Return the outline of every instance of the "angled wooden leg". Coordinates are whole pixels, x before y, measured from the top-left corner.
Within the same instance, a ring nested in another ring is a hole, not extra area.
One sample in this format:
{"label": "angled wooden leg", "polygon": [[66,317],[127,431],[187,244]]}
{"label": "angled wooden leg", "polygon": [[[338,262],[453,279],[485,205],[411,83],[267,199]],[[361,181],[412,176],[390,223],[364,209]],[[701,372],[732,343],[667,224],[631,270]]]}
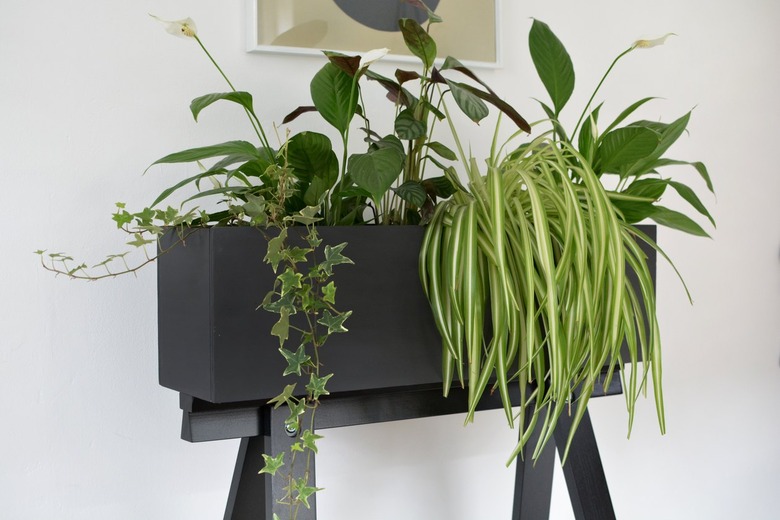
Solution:
{"label": "angled wooden leg", "polygon": [[[567,461],[563,466],[563,470],[576,520],[612,520],[616,519],[605,475],[601,461],[589,413],[586,411],[573,438]],[[572,422],[569,414],[565,413],[560,416],[554,435],[561,457],[567,441]]]}
{"label": "angled wooden leg", "polygon": [[[284,498],[286,482],[280,470],[275,477],[258,473],[264,465],[263,453],[274,454],[287,449],[295,442],[296,438],[287,434],[284,423],[289,412],[285,406],[276,410],[272,409],[267,411],[264,429],[266,435],[247,438],[241,440],[235,469],[227,503],[224,520],[272,520],[274,512],[281,518],[288,518],[288,507],[278,502]],[[297,520],[316,520],[316,498],[312,496],[308,499],[311,509],[301,507],[298,512]],[[312,456],[310,471],[314,474],[314,457]],[[287,455],[284,461],[289,462]]]}
{"label": "angled wooden leg", "polygon": [[[544,449],[535,463],[531,458],[538,439],[545,412],[543,412],[532,435],[523,450],[522,457],[518,457],[516,463],[515,491],[512,516],[511,520],[539,520],[549,518],[550,505],[555,457],[555,446],[551,441]],[[531,411],[529,408],[526,412],[526,421],[530,420]]]}

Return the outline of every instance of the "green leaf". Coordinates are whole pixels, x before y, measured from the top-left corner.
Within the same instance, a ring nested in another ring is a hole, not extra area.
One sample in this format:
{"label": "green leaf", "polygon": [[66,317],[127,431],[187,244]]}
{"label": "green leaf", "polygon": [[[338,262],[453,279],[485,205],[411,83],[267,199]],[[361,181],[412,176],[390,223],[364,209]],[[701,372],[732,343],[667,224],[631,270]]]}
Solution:
{"label": "green leaf", "polygon": [[325,395],[329,395],[329,393],[326,389],[326,385],[328,381],[333,375],[332,373],[322,377],[317,376],[313,371],[310,375],[310,380],[306,387],[306,388],[311,395],[313,399],[317,400],[320,396]]}
{"label": "green leaf", "polygon": [[427,194],[424,187],[417,181],[407,181],[393,190],[401,199],[418,208],[423,206],[427,199]]}
{"label": "green leaf", "polygon": [[257,473],[260,474],[267,473],[273,476],[280,468],[284,466],[284,457],[285,453],[283,451],[277,455],[273,457],[266,454],[262,454],[264,461],[264,467]]}
{"label": "green leaf", "polygon": [[293,169],[295,177],[298,179],[297,188],[302,193],[304,202],[307,206],[317,206],[322,196],[336,183],[339,168],[338,159],[332,148],[331,140],[325,135],[314,132],[302,132],[295,135],[289,140],[287,148],[287,157],[288,165]]}
{"label": "green leaf", "polygon": [[714,226],[716,225],[714,219],[699,198],[691,188],[684,184],[669,180],[668,184],[677,191],[678,194],[701,214],[707,218],[712,224]]}
{"label": "green leaf", "polygon": [[343,255],[342,252],[347,245],[347,243],[342,243],[335,246],[326,245],[324,251],[325,258],[319,265],[319,269],[327,275],[332,276],[332,269],[335,265],[348,264],[353,264],[353,261],[349,258]]}
{"label": "green leaf", "polygon": [[436,43],[420,24],[413,19],[404,18],[399,21],[399,27],[403,36],[405,44],[411,53],[421,59],[425,68],[427,69],[433,66],[437,53]]}
{"label": "green leaf", "polygon": [[322,317],[316,322],[328,328],[328,335],[336,333],[343,333],[349,331],[343,325],[352,313],[352,311],[347,311],[342,313],[332,314],[327,310],[325,310]]}
{"label": "green leaf", "polygon": [[693,162],[683,161],[661,158],[655,162],[652,168],[654,169],[660,167],[671,165],[689,165],[694,167],[705,182],[709,191],[714,193],[713,185],[706,166],[701,162]]}
{"label": "green leaf", "polygon": [[310,505],[308,500],[310,496],[322,489],[306,485],[304,481],[303,484],[296,485],[297,495],[295,498],[298,501],[302,502],[306,507],[310,509]]}
{"label": "green leaf", "polygon": [[283,404],[290,402],[293,398],[295,389],[298,383],[294,383],[292,384],[286,385],[282,393],[272,399],[269,400],[268,404],[273,404],[275,409],[276,409]]}
{"label": "green leaf", "polygon": [[482,100],[467,85],[453,81],[445,80],[451,92],[456,103],[463,113],[473,121],[477,123],[486,117],[489,113],[488,108]]}
{"label": "green leaf", "polygon": [[273,326],[271,330],[271,335],[279,338],[280,346],[284,345],[284,344],[289,337],[289,328],[290,330],[289,317],[290,311],[283,307],[280,311],[280,318]]}
{"label": "green leaf", "polygon": [[278,235],[268,241],[266,254],[263,262],[271,264],[273,271],[276,272],[279,264],[283,258],[282,253],[282,249],[285,245],[287,237],[287,228],[282,228]]}
{"label": "green leaf", "polygon": [[651,97],[646,97],[634,103],[627,108],[606,128],[605,133],[609,132],[618,125],[624,120],[632,113],[647,102],[657,98]]}
{"label": "green leaf", "polygon": [[551,30],[548,25],[535,19],[529,34],[529,50],[538,75],[545,87],[553,103],[556,115],[558,115],[569,99],[574,89],[575,77],[572,61],[564,46]]}
{"label": "green leaf", "polygon": [[257,148],[251,143],[244,141],[231,141],[220,144],[189,149],[167,155],[151,164],[150,167],[157,164],[170,163],[179,163],[192,162],[215,157],[235,155],[241,158],[238,160],[251,160],[260,158]]}
{"label": "green leaf", "polygon": [[370,193],[372,198],[377,204],[398,177],[402,170],[404,157],[392,148],[380,148],[364,154],[353,154],[348,161],[348,171],[357,186],[364,189]]}
{"label": "green leaf", "polygon": [[305,353],[305,345],[301,345],[294,353],[284,348],[280,348],[279,351],[284,357],[288,364],[287,368],[284,370],[283,375],[286,376],[292,374],[301,375],[302,367],[310,361],[311,357]]}
{"label": "green leaf", "polygon": [[335,283],[332,281],[322,288],[322,297],[323,301],[330,304],[335,305],[335,300],[336,288]]}
{"label": "green leaf", "polygon": [[602,105],[601,104],[597,106],[585,120],[578,137],[578,147],[580,152],[586,159],[592,163],[595,162],[595,153],[597,149],[597,145],[596,145],[598,137],[597,125],[599,112]]}
{"label": "green leaf", "polygon": [[658,200],[664,193],[668,185],[667,181],[660,179],[638,179],[631,184],[623,193],[638,197],[643,197]]}
{"label": "green leaf", "polygon": [[440,142],[433,141],[431,142],[427,142],[426,145],[429,149],[441,157],[448,160],[453,161],[457,159],[456,153]]}
{"label": "green leaf", "polygon": [[323,438],[321,435],[318,435],[308,429],[302,433],[301,439],[303,446],[308,449],[315,453],[319,453],[316,445],[316,441]]}
{"label": "green leaf", "polygon": [[345,133],[356,111],[358,98],[357,87],[352,78],[348,74],[331,63],[326,63],[314,77],[310,84],[310,90],[313,102],[318,111],[326,121],[336,128],[341,134]]}
{"label": "green leaf", "polygon": [[238,104],[242,106],[251,113],[254,114],[252,97],[250,93],[239,91],[234,92],[216,93],[207,94],[194,99],[189,106],[195,120],[197,121],[199,113],[205,108],[217,101],[222,100],[230,101]]}
{"label": "green leaf", "polygon": [[657,223],[664,226],[682,231],[696,236],[709,237],[709,235],[694,221],[685,215],[676,211],[660,206],[655,206],[654,212],[648,216]]}
{"label": "green leaf", "polygon": [[449,179],[447,176],[440,176],[439,177],[429,178],[422,181],[422,185],[425,187],[426,191],[440,198],[444,199],[449,197],[456,193],[457,189]]}
{"label": "green leaf", "polygon": [[282,296],[296,289],[301,288],[301,281],[303,277],[302,273],[295,272],[292,268],[288,267],[282,274],[278,275],[277,279],[281,282],[281,288],[280,292]]}
{"label": "green leaf", "polygon": [[653,214],[656,208],[651,202],[641,201],[619,200],[613,200],[612,204],[623,216],[624,221],[630,224],[640,222]]}
{"label": "green leaf", "polygon": [[645,158],[655,150],[659,142],[658,133],[646,128],[630,126],[616,129],[602,136],[601,143],[598,149],[598,155],[599,161],[597,173],[623,173],[633,164]]}
{"label": "green leaf", "polygon": [[394,129],[398,138],[405,140],[414,140],[425,136],[427,130],[425,122],[418,120],[414,117],[414,113],[412,109],[405,109],[399,113],[395,121]]}
{"label": "green leaf", "polygon": [[[690,111],[683,116],[668,125],[655,126],[655,129],[661,129],[661,134],[659,142],[656,148],[646,157],[634,164],[626,174],[630,176],[635,175],[641,175],[652,170],[658,160],[684,132],[690,118]],[[645,122],[641,121],[633,124],[638,125],[647,126],[658,125],[658,122]]]}

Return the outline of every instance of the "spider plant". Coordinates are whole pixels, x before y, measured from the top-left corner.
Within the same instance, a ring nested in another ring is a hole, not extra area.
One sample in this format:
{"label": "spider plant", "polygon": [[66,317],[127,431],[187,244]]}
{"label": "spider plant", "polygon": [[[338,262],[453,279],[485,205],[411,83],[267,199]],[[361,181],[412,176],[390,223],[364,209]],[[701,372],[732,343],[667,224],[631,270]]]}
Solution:
{"label": "spider plant", "polygon": [[[541,432],[533,453],[535,459],[554,432],[559,417],[577,403],[565,455],[595,387],[603,375],[608,383],[618,369],[625,389],[630,431],[636,401],[651,379],[661,432],[665,430],[661,372],[661,354],[653,280],[639,242],[645,242],[665,256],[655,243],[633,224],[648,217],[663,225],[706,237],[705,231],[688,216],[657,204],[669,185],[698,212],[712,220],[704,205],[687,185],[659,176],[658,167],[682,163],[661,157],[683,132],[690,113],[670,124],[641,121],[618,126],[650,98],[645,98],[626,109],[599,135],[598,108],[589,112],[590,100],[572,135],[579,136],[575,145],[557,118],[574,88],[574,71],[567,51],[546,24],[534,20],[528,42],[538,74],[552,100],[553,108],[541,103],[549,118],[534,125],[549,123],[549,130],[516,148],[507,148],[515,136],[500,147],[496,136],[483,172],[474,157],[467,157],[452,127],[467,182],[465,187],[452,177],[458,191],[438,206],[427,231],[420,258],[420,275],[442,338],[445,396],[456,376],[468,388],[469,422],[485,390],[500,392],[509,425],[519,424],[519,442],[509,461],[521,452],[537,425]],[[635,49],[656,45],[659,41],[638,41],[614,60],[591,99],[619,59]],[[512,408],[509,385],[518,384],[521,398],[518,414]],[[708,173],[702,163],[690,163],[696,168],[711,189]],[[627,271],[636,275],[638,290],[630,283]],[[628,358],[620,351],[625,341]],[[635,368],[623,370],[628,361]],[[526,422],[526,409],[533,411]]]}

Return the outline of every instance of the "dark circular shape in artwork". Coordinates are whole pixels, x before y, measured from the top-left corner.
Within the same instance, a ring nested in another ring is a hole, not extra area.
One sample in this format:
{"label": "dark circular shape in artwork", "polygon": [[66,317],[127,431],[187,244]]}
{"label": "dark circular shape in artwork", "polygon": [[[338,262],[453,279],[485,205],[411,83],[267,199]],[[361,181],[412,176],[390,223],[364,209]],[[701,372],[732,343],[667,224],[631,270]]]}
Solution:
{"label": "dark circular shape in artwork", "polygon": [[[421,23],[427,20],[427,15],[426,11],[402,0],[334,0],[335,4],[348,16],[359,23],[376,30],[392,32],[399,30],[397,21],[401,18],[411,18]],[[431,10],[435,10],[440,0],[426,0],[426,4]]]}

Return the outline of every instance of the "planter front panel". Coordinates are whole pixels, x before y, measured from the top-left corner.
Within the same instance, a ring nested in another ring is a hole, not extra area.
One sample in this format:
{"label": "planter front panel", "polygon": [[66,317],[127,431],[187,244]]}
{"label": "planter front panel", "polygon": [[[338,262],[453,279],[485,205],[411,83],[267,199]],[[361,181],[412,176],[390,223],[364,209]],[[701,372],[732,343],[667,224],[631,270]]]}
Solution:
{"label": "planter front panel", "polygon": [[[269,333],[278,316],[257,307],[273,285],[273,272],[262,260],[266,251],[266,241],[261,232],[251,227],[217,227],[193,231],[182,244],[160,257],[158,271],[160,385],[213,402],[231,402],[272,398],[291,380],[282,376],[286,363],[278,351],[278,340]],[[361,227],[319,227],[324,244],[349,243],[344,253],[356,263],[334,267],[337,309],[354,311],[345,324],[350,332],[331,336],[322,351],[323,373],[337,373],[329,385],[330,392],[340,392],[435,384],[440,383],[441,344],[418,278],[417,261],[424,228],[412,226],[365,226]],[[296,338],[291,337],[286,347],[294,351]]]}

